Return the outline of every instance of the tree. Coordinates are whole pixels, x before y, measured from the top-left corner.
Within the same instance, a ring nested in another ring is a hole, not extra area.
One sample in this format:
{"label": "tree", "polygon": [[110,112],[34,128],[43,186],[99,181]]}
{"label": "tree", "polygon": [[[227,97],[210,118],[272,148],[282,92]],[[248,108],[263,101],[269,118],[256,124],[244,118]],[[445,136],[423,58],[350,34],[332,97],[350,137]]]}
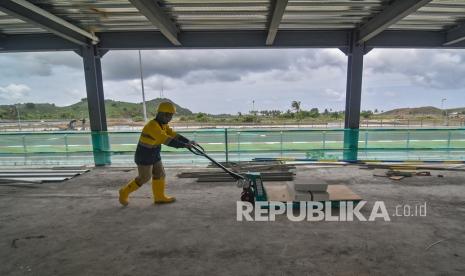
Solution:
{"label": "tree", "polygon": [[252,115],[246,115],[242,117],[241,120],[242,122],[249,123],[255,122],[257,119]]}
{"label": "tree", "polygon": [[35,108],[35,104],[33,103],[26,103],[26,108],[29,109],[34,109]]}
{"label": "tree", "polygon": [[199,122],[204,122],[208,121],[208,119],[207,114],[203,113],[202,114],[201,112],[197,114],[195,120]]}
{"label": "tree", "polygon": [[312,108],[310,111],[310,117],[315,118],[319,117],[320,113],[319,115],[319,109],[317,108]]}
{"label": "tree", "polygon": [[367,119],[371,117],[373,114],[374,113],[370,110],[365,110],[360,113],[360,114],[363,118]]}
{"label": "tree", "polygon": [[324,115],[327,115],[325,116],[329,115],[329,112],[327,108],[325,108],[324,113]]}
{"label": "tree", "polygon": [[339,119],[340,117],[340,113],[336,111],[337,112],[332,112],[331,115],[331,117],[335,119]]}
{"label": "tree", "polygon": [[301,102],[299,101],[292,101],[291,106],[294,110],[296,110],[297,113],[300,112],[301,104]]}

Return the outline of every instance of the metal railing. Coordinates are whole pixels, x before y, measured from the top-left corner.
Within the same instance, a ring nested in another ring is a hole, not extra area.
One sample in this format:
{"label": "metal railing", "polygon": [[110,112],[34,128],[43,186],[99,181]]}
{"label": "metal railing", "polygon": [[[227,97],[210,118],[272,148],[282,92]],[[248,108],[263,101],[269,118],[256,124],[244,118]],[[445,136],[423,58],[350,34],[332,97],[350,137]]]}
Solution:
{"label": "metal railing", "polygon": [[[343,159],[344,147],[344,129],[326,129],[322,130],[308,129],[274,130],[224,129],[214,129],[212,130],[192,130],[180,132],[185,136],[202,144],[208,152],[221,161],[250,160],[255,157],[289,157],[319,159]],[[465,129],[461,128],[453,129],[448,128],[440,129],[359,129],[358,134],[358,159],[387,160],[465,160]],[[92,132],[17,132],[15,133],[0,133],[0,165],[45,164],[92,164],[95,150],[92,143]],[[139,132],[107,132],[110,148],[102,150],[111,155],[112,163],[119,164],[132,163],[133,156],[139,137]],[[205,161],[191,155],[187,150],[163,147],[162,153],[166,161],[172,163],[196,163]]]}

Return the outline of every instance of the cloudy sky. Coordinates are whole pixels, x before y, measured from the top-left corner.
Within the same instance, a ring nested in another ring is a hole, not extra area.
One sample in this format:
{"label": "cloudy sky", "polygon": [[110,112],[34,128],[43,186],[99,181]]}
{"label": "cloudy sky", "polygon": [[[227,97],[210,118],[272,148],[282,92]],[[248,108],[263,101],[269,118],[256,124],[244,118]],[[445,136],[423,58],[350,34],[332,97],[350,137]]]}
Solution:
{"label": "cloudy sky", "polygon": [[[343,53],[335,49],[263,49],[259,50],[186,50],[142,51],[145,87],[147,99],[159,97],[163,88],[164,96],[195,112],[222,113],[246,112],[252,109],[252,102],[255,101],[255,110],[271,109],[288,110],[292,100],[300,100],[304,109],[315,107],[344,110],[347,59]],[[465,50],[401,50],[375,49],[365,56],[362,101],[362,109],[388,110],[393,108],[423,106],[430,105],[440,107],[442,98],[446,98],[445,107],[465,107]],[[21,102],[52,102],[60,106],[72,104],[86,96],[82,60],[74,52],[57,52],[53,53],[16,53],[0,54],[0,104],[9,104]],[[142,102],[137,51],[111,51],[102,59],[105,97],[110,99],[134,102]]]}

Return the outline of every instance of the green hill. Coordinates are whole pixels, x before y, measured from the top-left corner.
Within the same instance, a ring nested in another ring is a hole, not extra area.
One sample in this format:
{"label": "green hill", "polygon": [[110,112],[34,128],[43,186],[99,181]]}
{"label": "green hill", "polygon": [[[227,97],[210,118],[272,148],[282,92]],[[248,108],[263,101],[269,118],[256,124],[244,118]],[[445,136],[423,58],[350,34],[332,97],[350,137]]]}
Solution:
{"label": "green hill", "polygon": [[465,114],[465,108],[463,107],[459,108],[455,108],[447,109],[447,112],[450,113],[456,112],[458,113]]}
{"label": "green hill", "polygon": [[440,115],[442,114],[442,110],[438,108],[431,106],[425,106],[427,107],[407,108],[400,108],[391,110],[380,114],[380,115],[393,116],[435,116]]}
{"label": "green hill", "polygon": [[[73,119],[88,118],[88,106],[87,99],[85,98],[79,102],[68,106],[60,107],[53,104],[45,103],[31,103],[17,104],[21,118],[25,120],[54,119]],[[134,120],[140,120],[143,116],[143,110],[142,103],[134,103],[110,100],[105,100],[105,106],[107,118],[130,118]],[[0,119],[17,119],[17,113],[14,105],[0,105]],[[161,101],[171,101],[168,99],[157,98],[146,102],[147,108],[147,117],[154,117],[156,112],[156,108]],[[189,109],[183,108],[175,103],[178,115],[191,115],[192,113]]]}

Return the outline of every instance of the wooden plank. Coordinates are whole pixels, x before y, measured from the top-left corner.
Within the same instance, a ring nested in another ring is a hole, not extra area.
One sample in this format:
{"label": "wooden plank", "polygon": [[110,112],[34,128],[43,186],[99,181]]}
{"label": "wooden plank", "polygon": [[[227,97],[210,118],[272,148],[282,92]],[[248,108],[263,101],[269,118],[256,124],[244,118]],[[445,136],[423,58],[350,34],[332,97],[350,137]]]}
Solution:
{"label": "wooden plank", "polygon": [[362,200],[362,198],[351,190],[348,186],[344,185],[328,185],[328,187],[327,191],[329,194],[329,200],[332,201],[355,201]]}

